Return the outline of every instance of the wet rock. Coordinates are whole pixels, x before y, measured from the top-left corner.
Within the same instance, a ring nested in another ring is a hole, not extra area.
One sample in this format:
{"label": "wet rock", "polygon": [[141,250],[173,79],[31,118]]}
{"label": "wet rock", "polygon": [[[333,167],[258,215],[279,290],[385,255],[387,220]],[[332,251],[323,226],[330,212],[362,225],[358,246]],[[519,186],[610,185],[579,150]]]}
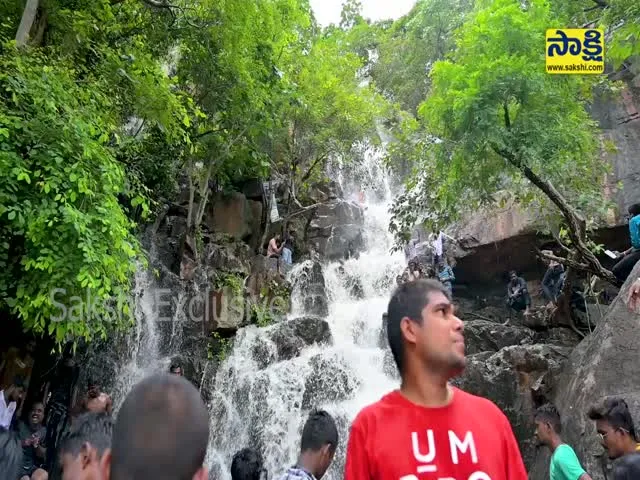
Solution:
{"label": "wet rock", "polygon": [[271,341],[276,345],[277,351],[277,357],[279,361],[291,359],[299,355],[302,349],[314,344],[319,344],[326,345],[332,343],[332,335],[328,324],[323,318],[309,316],[305,316],[282,322],[273,327],[268,334]]}
{"label": "wet rock", "polygon": [[351,398],[360,386],[360,382],[343,359],[334,357],[328,357],[321,355],[317,355],[310,360],[311,374],[307,377],[302,402],[302,409],[312,409],[326,402],[331,402],[345,400]]}
{"label": "wet rock", "polygon": [[534,402],[550,394],[555,385],[554,380],[572,349],[549,345],[519,345],[506,347],[495,353],[485,352],[467,357],[467,366],[463,375],[459,378],[455,379],[453,383],[468,392],[488,398],[498,405],[508,417],[520,446],[525,464],[530,465],[537,451],[533,439],[534,426],[532,416],[536,406]]}
{"label": "wet rock", "polygon": [[523,327],[499,324],[482,320],[465,321],[464,336],[467,355],[471,355],[482,352],[489,351],[497,351],[504,347],[512,345],[519,345],[532,343],[534,336],[534,332],[527,328]]}
{"label": "wet rock", "polygon": [[575,347],[580,341],[582,337],[572,330],[568,328],[556,328],[552,328],[535,333],[534,343],[550,344],[553,345],[569,347]]}
{"label": "wet rock", "polygon": [[341,200],[334,200],[319,206],[316,211],[307,231],[307,239],[318,253],[328,259],[333,260],[342,259],[350,248],[355,252],[361,251],[364,246],[364,238],[363,234],[364,218],[362,208],[357,204]]}
{"label": "wet rock", "polygon": [[294,288],[294,292],[302,296],[303,300],[303,307],[305,314],[322,317],[328,316],[328,296],[326,290],[324,275],[320,263],[307,261],[295,282]]}
{"label": "wet rock", "polygon": [[210,231],[223,233],[231,236],[235,239],[249,241],[252,236],[259,235],[262,218],[262,203],[247,199],[244,194],[237,192],[233,192],[227,195],[220,193],[214,195],[208,205],[204,221]]}
{"label": "wet rock", "polygon": [[[610,307],[605,317],[598,325],[593,333],[579,344],[573,351],[559,378],[557,392],[553,398],[563,418],[563,439],[573,446],[582,462],[584,467],[594,480],[604,480],[603,469],[601,463],[603,451],[595,431],[594,423],[587,418],[586,413],[591,406],[609,396],[620,396],[625,399],[636,422],[640,419],[640,327],[640,315],[630,312],[627,307],[626,300],[631,282],[640,276],[640,264],[637,264],[633,272]],[[532,468],[532,479],[543,479],[548,463],[548,458],[541,452]]]}

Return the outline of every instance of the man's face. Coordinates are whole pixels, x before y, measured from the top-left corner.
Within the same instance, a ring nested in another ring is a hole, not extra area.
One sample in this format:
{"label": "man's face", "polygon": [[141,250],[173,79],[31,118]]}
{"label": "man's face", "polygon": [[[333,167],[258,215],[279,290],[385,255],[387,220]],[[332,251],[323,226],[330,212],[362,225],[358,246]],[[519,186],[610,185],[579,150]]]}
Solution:
{"label": "man's face", "polygon": [[550,434],[550,428],[549,424],[539,420],[535,420],[536,430],[535,428],[534,436],[537,446],[548,445]]}
{"label": "man's face", "polygon": [[175,375],[182,376],[182,371],[181,367],[178,367],[171,370],[171,373]]}
{"label": "man's face", "polygon": [[625,432],[622,431],[613,427],[606,420],[596,420],[596,429],[600,438],[602,446],[606,449],[610,459],[615,459],[625,454],[623,448]]}
{"label": "man's face", "polygon": [[42,403],[37,403],[33,405],[30,414],[29,421],[32,426],[36,426],[41,424],[44,418],[44,407]]}
{"label": "man's face", "polygon": [[463,331],[463,322],[456,316],[454,307],[444,293],[436,291],[429,293],[428,303],[422,311],[422,325],[405,317],[401,323],[401,328],[405,337],[409,344],[413,344],[417,354],[426,368],[430,370],[444,371],[450,378],[462,373],[466,364]]}
{"label": "man's face", "polygon": [[15,387],[12,392],[10,396],[10,401],[19,402],[22,398],[24,394],[24,388],[20,386],[21,387]]}
{"label": "man's face", "polygon": [[510,274],[510,279],[512,282],[516,280],[517,278],[517,274],[513,273]]}

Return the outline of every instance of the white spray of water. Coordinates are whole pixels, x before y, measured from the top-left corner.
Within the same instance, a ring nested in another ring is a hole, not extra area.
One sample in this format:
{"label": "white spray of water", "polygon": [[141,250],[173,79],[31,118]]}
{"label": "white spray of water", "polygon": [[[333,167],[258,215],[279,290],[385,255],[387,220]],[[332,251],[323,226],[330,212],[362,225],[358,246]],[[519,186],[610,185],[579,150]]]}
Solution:
{"label": "white spray of water", "polygon": [[[358,258],[324,266],[325,283],[329,298],[329,314],[327,320],[334,341],[328,346],[315,345],[305,348],[298,357],[261,367],[255,357],[256,349],[274,353],[277,347],[270,339],[269,333],[275,326],[260,329],[252,326],[239,331],[232,351],[217,373],[213,395],[211,418],[211,440],[207,458],[214,479],[230,480],[230,466],[233,453],[244,447],[261,447],[270,478],[276,478],[295,461],[299,452],[301,429],[310,410],[303,406],[307,383],[312,376],[345,383],[338,388],[346,392],[344,399],[313,406],[328,410],[338,421],[341,439],[336,459],[324,478],[331,480],[341,479],[349,424],[361,408],[377,400],[387,392],[397,387],[397,382],[384,373],[383,365],[385,353],[378,343],[382,319],[396,276],[405,267],[402,253],[391,254],[392,238],[388,231],[390,194],[388,182],[379,166],[379,155],[370,150],[365,152],[368,172],[378,173],[376,192],[366,189],[365,233],[367,248]],[[363,296],[356,300],[349,288],[345,288],[345,277],[359,279]],[[293,297],[294,309],[290,319],[300,314],[301,299]],[[293,282],[303,266],[297,266],[290,274]],[[380,197],[381,185],[385,199],[376,203],[375,199]]]}

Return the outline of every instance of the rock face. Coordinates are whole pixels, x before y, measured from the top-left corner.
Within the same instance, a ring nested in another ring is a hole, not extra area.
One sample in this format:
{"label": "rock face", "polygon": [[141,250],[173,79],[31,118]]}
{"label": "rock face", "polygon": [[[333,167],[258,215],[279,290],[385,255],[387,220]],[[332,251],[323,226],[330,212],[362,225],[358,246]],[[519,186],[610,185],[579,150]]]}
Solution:
{"label": "rock face", "polygon": [[[616,300],[612,303],[605,318],[599,323],[594,332],[574,349],[558,380],[558,389],[553,398],[561,414],[563,421],[563,439],[573,446],[584,467],[594,480],[604,480],[603,465],[606,459],[595,431],[594,423],[587,418],[586,413],[591,406],[609,396],[619,396],[625,399],[630,408],[636,424],[640,424],[640,341],[640,315],[629,312],[625,301],[631,281],[640,275],[640,264],[638,264]],[[548,478],[548,453],[540,452],[532,468],[530,479],[541,480]]]}
{"label": "rock face", "polygon": [[318,207],[307,231],[307,239],[318,253],[330,260],[342,259],[350,248],[356,251],[362,250],[364,243],[363,230],[364,218],[362,209],[356,204],[342,200],[333,200]]}
{"label": "rock face", "polygon": [[295,287],[293,295],[302,298],[302,310],[305,314],[320,317],[326,317],[328,314],[328,299],[322,266],[317,262],[307,261],[303,266],[295,282]]}
{"label": "rock face", "polygon": [[534,429],[533,414],[536,406],[534,400],[549,394],[554,388],[554,378],[558,375],[564,361],[570,354],[572,348],[547,345],[515,345],[503,348],[496,352],[484,352],[469,356],[463,376],[455,380],[454,384],[468,392],[488,398],[498,405],[509,419],[515,435],[518,440],[523,458],[527,465],[531,465],[534,458],[536,449],[533,438]]}
{"label": "rock face", "polygon": [[534,337],[534,332],[526,327],[508,326],[482,320],[465,321],[465,328],[464,332],[466,351],[467,355],[472,355],[483,352],[496,352],[501,349],[508,346],[530,344]]}

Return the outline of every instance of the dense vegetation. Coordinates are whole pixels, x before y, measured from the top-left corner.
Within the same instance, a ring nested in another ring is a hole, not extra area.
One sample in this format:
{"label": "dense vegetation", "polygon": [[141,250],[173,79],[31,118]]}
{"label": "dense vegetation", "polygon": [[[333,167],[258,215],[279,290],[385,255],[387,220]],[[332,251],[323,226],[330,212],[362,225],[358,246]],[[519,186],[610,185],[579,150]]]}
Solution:
{"label": "dense vegetation", "polygon": [[110,324],[124,325],[131,319],[127,300],[134,272],[144,256],[136,236],[138,226],[152,215],[158,202],[175,196],[181,176],[190,188],[189,235],[197,234],[211,186],[221,190],[245,179],[279,174],[290,184],[289,197],[303,203],[304,186],[317,179],[332,156],[348,153],[353,143],[373,136],[383,101],[356,76],[364,63],[343,40],[344,30],[320,31],[305,0],[202,0],[195,2],[144,0],[9,0],[0,6],[0,139],[0,164],[3,174],[0,184],[0,306],[19,316],[26,328],[52,335],[57,341],[106,335]]}
{"label": "dense vegetation", "polygon": [[441,225],[459,219],[462,212],[511,199],[526,204],[555,205],[550,224],[564,224],[575,252],[572,263],[608,277],[591,252],[586,231],[608,207],[598,188],[605,167],[598,160],[597,129],[585,111],[593,88],[612,89],[605,77],[544,75],[543,31],[550,26],[600,25],[609,30],[608,56],[614,69],[640,51],[640,5],[634,0],[583,0],[572,2],[532,0],[419,0],[410,14],[398,20],[373,23],[362,17],[359,0],[345,0],[340,24],[323,29],[316,25],[307,0],[5,0],[0,7],[0,223],[0,308],[20,317],[26,328],[52,335],[57,341],[106,335],[110,324],[121,326],[130,321],[128,302],[133,273],[145,259],[136,234],[164,200],[174,198],[182,181],[189,189],[188,236],[197,236],[210,190],[231,188],[247,178],[278,178],[286,185],[285,200],[290,210],[307,206],[309,186],[324,179],[326,163],[335,157],[352,158],[355,145],[377,141],[376,128],[383,124],[395,139],[388,147],[388,164],[407,184],[394,207],[392,228],[401,240],[415,222]]}

